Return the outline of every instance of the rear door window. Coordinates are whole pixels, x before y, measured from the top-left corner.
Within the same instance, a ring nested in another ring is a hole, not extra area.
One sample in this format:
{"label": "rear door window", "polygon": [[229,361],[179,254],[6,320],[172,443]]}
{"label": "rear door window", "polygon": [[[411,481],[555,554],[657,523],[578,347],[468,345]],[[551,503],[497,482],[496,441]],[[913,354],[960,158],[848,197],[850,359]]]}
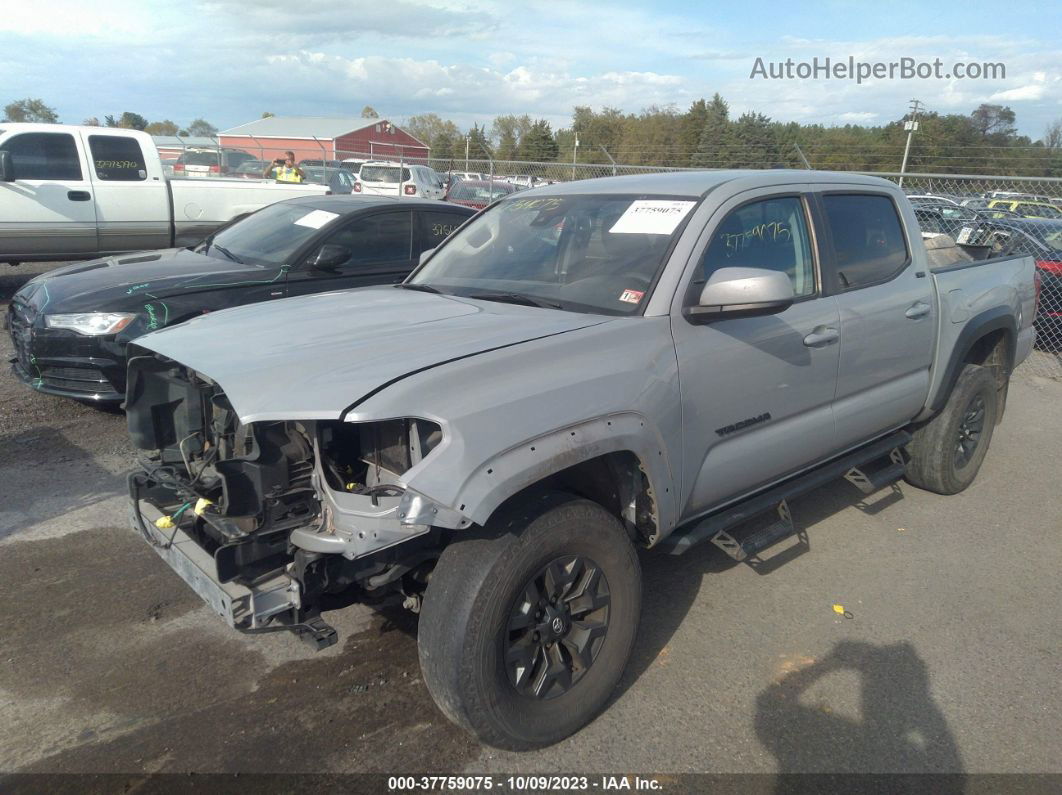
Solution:
{"label": "rear door window", "polygon": [[134,138],[122,136],[98,135],[90,135],[88,141],[96,177],[104,181],[142,181],[147,179],[146,163],[140,145]]}
{"label": "rear door window", "polygon": [[901,272],[909,261],[909,254],[896,206],[889,196],[877,194],[825,194],[822,198],[826,218],[831,233],[833,261],[839,290],[855,289],[888,281]]}
{"label": "rear door window", "polygon": [[76,142],[70,133],[24,133],[8,139],[0,149],[10,152],[15,180],[52,180],[81,181],[83,177]]}
{"label": "rear door window", "polygon": [[422,211],[418,213],[421,228],[420,241],[414,253],[418,255],[423,251],[435,248],[467,220],[468,215],[444,211]]}

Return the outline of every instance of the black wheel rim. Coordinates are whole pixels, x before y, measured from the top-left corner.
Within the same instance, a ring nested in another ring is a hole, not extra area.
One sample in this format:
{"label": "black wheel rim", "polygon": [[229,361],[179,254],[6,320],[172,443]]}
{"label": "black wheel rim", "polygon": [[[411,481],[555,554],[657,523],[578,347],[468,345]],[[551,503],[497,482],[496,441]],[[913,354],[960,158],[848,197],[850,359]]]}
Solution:
{"label": "black wheel rim", "polygon": [[592,560],[578,556],[564,556],[551,561],[529,580],[516,600],[509,614],[504,651],[505,667],[511,683],[520,695],[538,699],[554,698],[567,692],[585,675],[599,654],[608,628],[610,608],[610,595],[607,580],[601,568]]}
{"label": "black wheel rim", "polygon": [[970,461],[979,443],[984,427],[986,410],[984,397],[978,394],[970,402],[964,412],[959,426],[955,459],[957,468],[965,467]]}

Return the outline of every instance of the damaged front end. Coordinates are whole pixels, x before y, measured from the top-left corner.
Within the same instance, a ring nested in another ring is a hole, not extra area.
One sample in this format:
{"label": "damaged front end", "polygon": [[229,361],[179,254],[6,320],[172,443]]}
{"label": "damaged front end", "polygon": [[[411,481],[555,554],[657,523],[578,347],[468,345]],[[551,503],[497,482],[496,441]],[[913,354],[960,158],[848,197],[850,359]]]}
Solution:
{"label": "damaged front end", "polygon": [[243,424],[218,383],[160,355],[137,355],[130,359],[126,411],[132,443],[140,452],[140,468],[129,476],[133,525],[182,578],[234,628],[248,633],[291,629],[320,649],[337,641],[335,631],[321,620],[320,611],[333,603],[360,601],[376,603],[397,595],[409,608],[418,609],[422,590],[451,529],[467,527],[471,522],[456,512],[435,504],[404,485],[403,475],[426,458],[443,440],[438,424],[415,418],[353,424],[336,420],[263,421]]}

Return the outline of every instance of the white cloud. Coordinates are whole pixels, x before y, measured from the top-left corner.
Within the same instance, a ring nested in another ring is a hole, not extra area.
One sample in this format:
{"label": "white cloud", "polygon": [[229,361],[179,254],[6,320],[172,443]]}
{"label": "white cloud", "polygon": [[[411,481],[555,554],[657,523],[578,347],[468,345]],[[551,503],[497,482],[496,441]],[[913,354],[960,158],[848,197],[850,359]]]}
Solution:
{"label": "white cloud", "polygon": [[838,120],[848,123],[865,123],[870,122],[878,118],[881,114],[873,112],[864,111],[862,112],[848,112],[842,113],[837,116]]}

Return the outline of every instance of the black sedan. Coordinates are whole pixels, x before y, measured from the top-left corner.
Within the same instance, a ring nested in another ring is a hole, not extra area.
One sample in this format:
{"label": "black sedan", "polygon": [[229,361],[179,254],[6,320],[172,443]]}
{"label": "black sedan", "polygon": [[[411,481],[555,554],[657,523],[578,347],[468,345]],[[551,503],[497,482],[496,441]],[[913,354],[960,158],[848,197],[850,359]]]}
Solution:
{"label": "black sedan", "polygon": [[[36,277],[21,288],[10,303],[6,321],[16,352],[12,370],[22,381],[38,391],[92,401],[121,401],[125,395],[125,345],[139,336],[207,312],[289,296],[403,281],[424,251],[433,248],[475,212],[469,208],[426,200],[385,197],[324,196],[299,198],[273,204],[227,226],[194,247],[140,253],[73,264]],[[242,341],[218,340],[219,345],[238,344]]]}

